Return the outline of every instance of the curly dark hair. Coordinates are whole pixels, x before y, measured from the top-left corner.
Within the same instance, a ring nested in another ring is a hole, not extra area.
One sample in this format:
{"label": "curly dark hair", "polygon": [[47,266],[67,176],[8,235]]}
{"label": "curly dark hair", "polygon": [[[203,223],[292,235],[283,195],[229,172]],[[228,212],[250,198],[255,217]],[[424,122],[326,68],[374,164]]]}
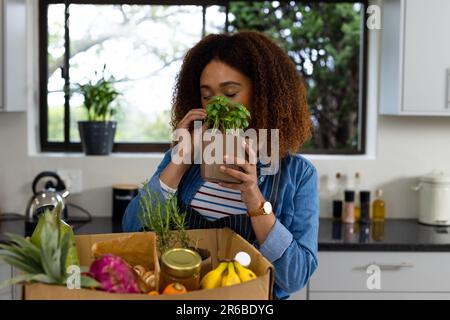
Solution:
{"label": "curly dark hair", "polygon": [[279,129],[279,143],[280,159],[291,153],[298,153],[301,147],[311,136],[311,122],[307,102],[305,85],[294,64],[282,48],[261,32],[246,30],[231,34],[211,34],[205,37],[186,53],[174,87],[171,125],[173,130],[190,109],[201,107],[200,82],[200,77],[204,68],[211,60],[216,59],[237,70],[249,78],[252,82],[252,113],[249,127],[255,129],[268,129],[268,138],[270,139],[270,129]]}

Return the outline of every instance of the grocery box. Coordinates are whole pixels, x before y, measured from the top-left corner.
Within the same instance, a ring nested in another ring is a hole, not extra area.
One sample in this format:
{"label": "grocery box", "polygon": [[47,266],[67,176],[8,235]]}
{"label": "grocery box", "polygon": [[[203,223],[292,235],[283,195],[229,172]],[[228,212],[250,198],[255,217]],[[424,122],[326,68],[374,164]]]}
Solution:
{"label": "grocery box", "polygon": [[[211,257],[211,264],[214,269],[222,259],[232,259],[238,251],[246,251],[251,257],[251,264],[249,268],[255,272],[257,278],[237,285],[207,290],[198,290],[179,295],[165,295],[151,296],[144,294],[120,294],[88,289],[69,289],[64,286],[60,286],[40,284],[29,284],[24,286],[24,298],[28,300],[72,300],[76,299],[85,300],[191,300],[265,300],[272,299],[272,294],[274,279],[274,269],[268,260],[264,258],[256,248],[230,229],[206,229],[188,230],[189,237],[196,242],[198,248],[209,250]],[[120,237],[136,235],[138,233],[118,233],[114,234],[81,235],[75,237],[81,266],[89,266],[94,258],[91,248],[96,243],[120,238]],[[125,260],[133,259],[138,255],[143,255],[147,266],[155,270],[155,274],[159,275],[159,265],[156,247],[156,237],[153,232],[139,233],[140,237],[145,236],[149,238],[148,245],[139,249],[139,253],[134,252],[128,259],[126,251],[122,256]]]}

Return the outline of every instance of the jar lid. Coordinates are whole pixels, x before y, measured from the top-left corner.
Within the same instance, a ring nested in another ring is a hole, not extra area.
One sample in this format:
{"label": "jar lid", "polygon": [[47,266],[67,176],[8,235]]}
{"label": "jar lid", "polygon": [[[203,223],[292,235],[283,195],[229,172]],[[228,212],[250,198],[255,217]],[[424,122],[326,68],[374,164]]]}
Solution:
{"label": "jar lid", "polygon": [[162,255],[161,260],[161,268],[167,273],[173,276],[178,277],[189,277],[196,273],[200,272],[200,267],[202,259],[198,253],[192,250],[183,248],[175,248],[167,251]]}
{"label": "jar lid", "polygon": [[419,179],[421,182],[425,182],[435,184],[450,183],[450,175],[442,171],[440,171],[434,170],[433,172],[427,175],[425,175],[419,178]]}

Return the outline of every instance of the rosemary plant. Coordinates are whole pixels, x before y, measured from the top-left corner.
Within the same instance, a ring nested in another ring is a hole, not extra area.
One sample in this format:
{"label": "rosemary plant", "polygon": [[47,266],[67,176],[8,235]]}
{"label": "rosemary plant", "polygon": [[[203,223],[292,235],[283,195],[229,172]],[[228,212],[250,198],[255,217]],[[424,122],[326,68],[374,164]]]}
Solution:
{"label": "rosemary plant", "polygon": [[173,248],[178,240],[180,245],[185,248],[189,248],[190,244],[190,240],[186,231],[186,221],[185,223],[186,212],[180,212],[177,202],[177,198],[173,195],[169,195],[162,204],[157,192],[152,193],[146,181],[144,184],[143,191],[139,200],[142,213],[140,217],[142,225],[147,229],[156,233],[157,237],[157,244],[159,253],[162,254],[169,249]]}

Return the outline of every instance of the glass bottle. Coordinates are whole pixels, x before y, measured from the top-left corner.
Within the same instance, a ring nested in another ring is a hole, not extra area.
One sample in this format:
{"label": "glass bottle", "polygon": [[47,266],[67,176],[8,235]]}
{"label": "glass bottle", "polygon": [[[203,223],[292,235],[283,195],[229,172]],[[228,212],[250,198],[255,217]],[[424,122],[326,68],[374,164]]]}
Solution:
{"label": "glass bottle", "polygon": [[342,175],[338,172],[336,174],[336,185],[335,189],[336,189],[335,193],[333,197],[333,218],[341,220],[342,216],[343,199],[342,178],[341,180]]}
{"label": "glass bottle", "polygon": [[360,191],[360,222],[363,223],[369,223],[370,221],[370,191],[369,191],[363,190],[365,191]]}
{"label": "glass bottle", "polygon": [[343,216],[343,222],[346,223],[353,223],[355,222],[354,201],[355,195],[354,191],[350,190],[346,190],[345,193],[344,211]]}
{"label": "glass bottle", "polygon": [[360,207],[359,195],[361,184],[361,174],[360,172],[356,172],[355,174],[354,181],[355,195],[356,197],[354,205],[355,221],[359,221],[361,216],[360,211],[361,205]]}
{"label": "glass bottle", "polygon": [[385,219],[385,213],[386,207],[385,203],[382,199],[383,191],[382,189],[378,189],[377,191],[376,189],[376,199],[373,201],[372,206],[372,217],[373,221],[384,221]]}
{"label": "glass bottle", "polygon": [[372,237],[374,241],[379,242],[384,240],[384,221],[373,221],[372,224]]}

